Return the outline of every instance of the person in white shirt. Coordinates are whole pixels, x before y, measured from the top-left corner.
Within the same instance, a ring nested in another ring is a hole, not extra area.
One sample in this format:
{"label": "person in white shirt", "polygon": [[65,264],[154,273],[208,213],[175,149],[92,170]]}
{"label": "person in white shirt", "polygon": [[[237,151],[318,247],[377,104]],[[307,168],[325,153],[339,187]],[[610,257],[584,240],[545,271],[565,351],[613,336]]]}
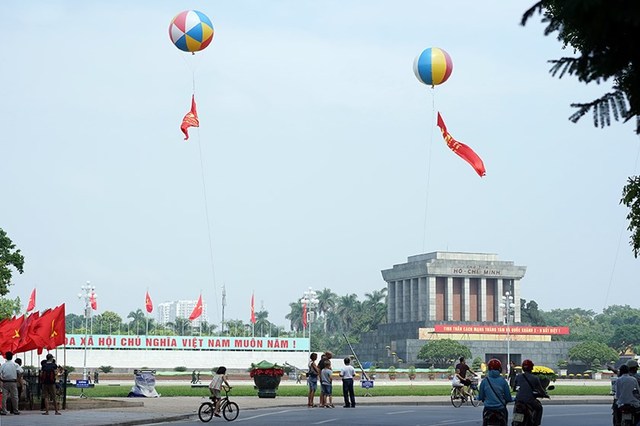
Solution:
{"label": "person in white shirt", "polygon": [[349,357],[344,358],[344,366],[341,370],[339,374],[342,379],[344,402],[345,403],[344,408],[355,408],[354,382],[355,371],[354,367],[350,365],[351,361]]}
{"label": "person in white shirt", "polygon": [[624,364],[620,369],[621,376],[617,380],[615,386],[615,394],[618,407],[622,407],[624,405],[630,405],[637,409],[640,408],[640,401],[638,398],[638,381],[633,377],[629,375],[629,368]]}
{"label": "person in white shirt", "polygon": [[22,368],[13,361],[13,353],[9,351],[5,355],[6,362],[0,367],[0,379],[2,383],[3,394],[1,415],[6,415],[10,413],[7,410],[7,399],[11,399],[13,414],[18,415],[20,414],[18,407],[18,389],[17,384],[18,374],[22,374]]}

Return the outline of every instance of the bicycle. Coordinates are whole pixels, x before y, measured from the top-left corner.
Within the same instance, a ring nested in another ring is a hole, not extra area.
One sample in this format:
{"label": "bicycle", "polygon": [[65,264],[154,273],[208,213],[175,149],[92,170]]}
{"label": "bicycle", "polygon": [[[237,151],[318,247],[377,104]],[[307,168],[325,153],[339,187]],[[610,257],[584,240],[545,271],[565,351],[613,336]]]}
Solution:
{"label": "bicycle", "polygon": [[471,384],[468,386],[453,386],[451,392],[451,402],[454,407],[458,408],[464,403],[468,401],[470,402],[472,406],[476,407],[479,405],[480,401],[476,399],[478,392],[477,383],[478,385],[478,379],[474,377],[471,380]]}
{"label": "bicycle", "polygon": [[[230,389],[224,388],[225,396],[221,398],[220,405],[220,409],[226,421],[233,421],[239,416],[239,408],[237,404],[229,400],[229,394]],[[202,403],[199,408],[198,413],[199,419],[203,422],[209,422],[214,417],[216,397],[212,396],[208,398],[212,401],[211,402],[207,401]]]}

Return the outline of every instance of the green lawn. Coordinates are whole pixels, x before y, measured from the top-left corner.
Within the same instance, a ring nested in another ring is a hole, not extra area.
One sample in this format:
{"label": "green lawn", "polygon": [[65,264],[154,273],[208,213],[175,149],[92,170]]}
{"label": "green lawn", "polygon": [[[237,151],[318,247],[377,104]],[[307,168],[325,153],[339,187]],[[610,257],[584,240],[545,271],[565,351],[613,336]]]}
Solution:
{"label": "green lawn", "polygon": [[[385,386],[381,385],[373,388],[370,393],[375,396],[444,396],[449,395],[451,389],[450,385],[433,385],[427,386],[413,385]],[[566,386],[558,385],[550,394],[552,398],[555,394],[559,396],[580,395],[599,395],[604,396],[609,395],[610,386]],[[192,388],[188,385],[158,385],[155,390],[163,396],[209,396],[208,388]],[[92,397],[126,397],[132,386],[117,386],[97,385],[96,387],[84,390],[85,395]],[[281,386],[278,391],[278,396],[297,396],[302,397],[307,394],[307,386]],[[256,396],[257,392],[252,385],[240,385],[234,386],[231,395],[238,396]],[[69,387],[67,391],[68,395],[75,396],[80,395],[80,389]],[[342,396],[342,386],[334,386],[334,396]],[[364,388],[355,388],[356,396],[364,396]]]}

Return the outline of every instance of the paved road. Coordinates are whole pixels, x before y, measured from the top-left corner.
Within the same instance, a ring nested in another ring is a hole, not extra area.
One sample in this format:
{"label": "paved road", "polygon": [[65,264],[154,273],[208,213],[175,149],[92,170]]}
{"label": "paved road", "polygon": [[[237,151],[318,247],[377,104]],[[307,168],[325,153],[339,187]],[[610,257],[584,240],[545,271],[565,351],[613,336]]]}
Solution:
{"label": "paved road", "polygon": [[[331,426],[346,425],[414,425],[418,426],[481,425],[482,408],[466,407],[457,408],[442,406],[403,406],[385,405],[383,406],[364,406],[353,409],[345,409],[341,407],[333,409],[279,408],[267,409],[241,410],[239,417],[233,422],[242,425],[325,425]],[[603,405],[561,405],[545,407],[543,426],[605,426],[611,424],[611,416],[610,407]],[[167,425],[181,426],[202,424],[196,416],[187,420],[171,423]],[[223,419],[216,419],[210,423],[228,423]]]}

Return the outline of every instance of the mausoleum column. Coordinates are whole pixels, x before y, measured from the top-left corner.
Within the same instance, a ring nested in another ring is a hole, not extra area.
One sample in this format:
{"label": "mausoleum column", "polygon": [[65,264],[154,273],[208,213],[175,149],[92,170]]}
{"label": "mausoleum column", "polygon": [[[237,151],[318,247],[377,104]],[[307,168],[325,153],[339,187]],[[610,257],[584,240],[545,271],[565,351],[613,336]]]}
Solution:
{"label": "mausoleum column", "polygon": [[496,281],[496,303],[493,305],[496,306],[497,311],[497,315],[494,315],[494,318],[497,318],[499,323],[504,323],[504,309],[502,309],[500,305],[503,301],[502,297],[504,296],[503,281],[500,277]]}
{"label": "mausoleum column", "polygon": [[480,278],[480,307],[479,305],[480,313],[480,320],[483,321],[487,321],[487,314],[486,310],[487,306],[487,299],[486,284],[487,286],[486,278]]}
{"label": "mausoleum column", "polygon": [[387,308],[388,306],[387,319],[388,323],[396,323],[395,312],[395,305],[396,301],[395,299],[396,295],[395,293],[396,281],[388,281],[388,299]]}
{"label": "mausoleum column", "polygon": [[418,321],[424,321],[427,319],[428,305],[427,282],[427,277],[419,277],[418,280]]}
{"label": "mausoleum column", "polygon": [[464,305],[463,312],[463,321],[469,321],[470,315],[470,279],[467,277],[465,277],[463,283],[463,307]]}
{"label": "mausoleum column", "polygon": [[427,277],[428,301],[428,317],[429,321],[436,321],[436,279],[434,275]]}
{"label": "mausoleum column", "polygon": [[452,321],[453,317],[453,278],[450,276],[446,278],[446,286],[445,303],[446,313],[445,320]]}

